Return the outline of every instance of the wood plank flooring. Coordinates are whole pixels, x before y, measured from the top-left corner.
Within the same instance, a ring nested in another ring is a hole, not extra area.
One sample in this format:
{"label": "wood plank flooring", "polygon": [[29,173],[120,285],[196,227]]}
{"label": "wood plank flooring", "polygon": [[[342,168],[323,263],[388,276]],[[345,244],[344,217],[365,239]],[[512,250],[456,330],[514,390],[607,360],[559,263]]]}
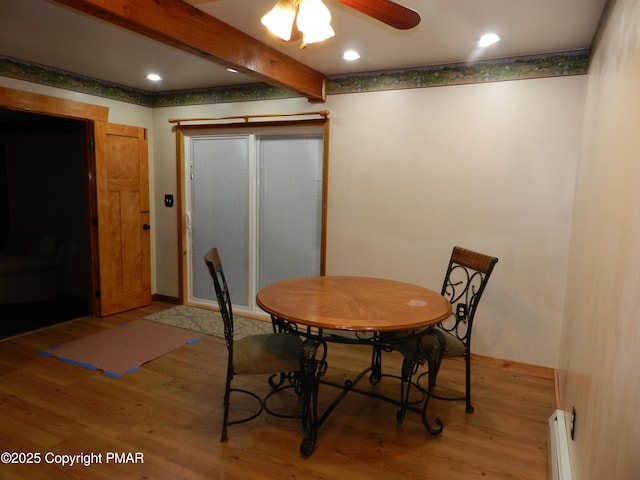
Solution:
{"label": "wood plank flooring", "polygon": [[[248,423],[229,427],[229,443],[219,443],[226,360],[226,350],[222,339],[205,336],[202,340],[172,352],[119,379],[39,355],[37,352],[172,306],[158,302],[148,307],[102,319],[84,318],[0,342],[0,452],[22,452],[21,461],[40,454],[39,464],[0,464],[0,479],[97,479],[185,479],[351,479],[515,479],[540,480],[548,478],[547,420],[553,410],[554,390],[551,370],[474,357],[472,362],[473,414],[465,414],[463,402],[431,401],[431,418],[438,416],[445,424],[440,436],[428,435],[417,414],[409,412],[403,424],[397,426],[395,405],[350,392],[321,427],[315,453],[307,459],[300,457],[301,421],[264,415]],[[330,345],[328,378],[341,381],[368,365],[371,351],[364,347]],[[443,365],[437,384],[442,390],[463,388],[464,363],[448,359]],[[263,377],[237,377],[234,384],[263,392],[269,391]],[[383,365],[386,371],[398,371],[401,360],[394,354],[384,354]],[[297,408],[295,396],[284,395],[275,401],[273,408]],[[251,405],[242,398],[232,398],[234,414]],[[323,385],[321,403],[326,404],[337,391]],[[385,378],[377,388],[395,392],[398,385]],[[63,455],[75,456],[80,463],[73,466],[62,465]],[[114,454],[119,455],[129,463],[116,463]]]}

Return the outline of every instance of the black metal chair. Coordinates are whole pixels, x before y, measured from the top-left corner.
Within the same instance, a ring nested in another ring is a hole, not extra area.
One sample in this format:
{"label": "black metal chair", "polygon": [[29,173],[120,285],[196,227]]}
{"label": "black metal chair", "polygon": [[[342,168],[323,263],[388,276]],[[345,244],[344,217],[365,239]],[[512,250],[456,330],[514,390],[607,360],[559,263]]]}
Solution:
{"label": "black metal chair", "polygon": [[[229,425],[247,422],[259,416],[264,410],[274,415],[291,418],[299,417],[300,413],[292,414],[279,414],[269,411],[266,404],[269,397],[283,388],[293,387],[297,389],[296,393],[300,394],[299,375],[301,361],[302,341],[298,336],[292,333],[277,332],[274,326],[274,333],[258,334],[236,339],[234,339],[234,326],[232,306],[228,288],[218,250],[214,247],[205,254],[205,262],[213,279],[217,300],[224,326],[224,334],[228,352],[226,384],[224,396],[224,409],[221,439],[224,442],[228,440],[227,429]],[[231,383],[234,375],[270,374],[269,383],[273,390],[263,399],[255,393],[244,389],[232,388]],[[259,407],[256,412],[237,420],[229,421],[230,392],[241,392],[251,396],[258,401]],[[290,384],[282,386],[287,379]]]}
{"label": "black metal chair", "polygon": [[[403,355],[401,400],[403,407],[399,416],[400,421],[406,408],[413,377],[421,364],[428,363],[429,370],[416,378],[419,386],[422,375],[429,375],[429,386],[426,391],[428,395],[447,400],[465,400],[467,413],[471,413],[475,410],[471,404],[471,337],[474,318],[480,300],[498,258],[454,246],[442,287],[441,294],[449,299],[452,306],[452,316],[437,325],[426,330],[423,335],[390,346],[387,350],[397,350]],[[432,392],[440,365],[444,358],[465,357],[466,382],[464,396],[452,398],[442,397]]]}

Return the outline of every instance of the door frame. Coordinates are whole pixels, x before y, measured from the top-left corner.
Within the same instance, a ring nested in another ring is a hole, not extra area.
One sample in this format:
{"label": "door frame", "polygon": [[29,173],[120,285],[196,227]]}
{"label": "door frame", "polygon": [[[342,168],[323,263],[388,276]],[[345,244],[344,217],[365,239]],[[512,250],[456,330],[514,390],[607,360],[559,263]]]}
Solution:
{"label": "door frame", "polygon": [[[90,173],[94,171],[95,159],[90,147],[94,134],[94,122],[108,122],[109,108],[101,106],[4,87],[0,87],[0,107],[6,109],[67,118],[82,121],[86,141],[81,148],[85,178],[95,178]],[[88,181],[84,200],[88,206],[85,225],[90,255],[88,280],[89,284],[88,307],[91,316],[99,316],[100,310],[100,301],[93,294],[99,287],[99,263],[97,246],[97,233],[93,227],[91,219],[95,217],[97,192],[95,186],[95,182]]]}
{"label": "door frame", "polygon": [[[185,157],[185,144],[186,138],[207,131],[222,131],[230,129],[251,131],[253,129],[263,127],[287,127],[294,126],[315,125],[323,127],[323,169],[322,192],[321,231],[320,276],[326,274],[327,212],[328,195],[330,135],[330,122],[328,110],[319,112],[305,112],[297,114],[281,115],[277,114],[242,117],[243,122],[239,123],[235,121],[237,117],[223,117],[219,119],[197,119],[193,125],[189,119],[172,121],[177,124],[175,129],[176,137],[176,147],[177,211],[178,245],[178,278],[179,290],[178,304],[186,304],[189,286],[187,276],[188,268],[187,253],[188,242],[186,236],[186,218],[185,165],[187,161]],[[318,114],[321,119],[311,119],[307,118],[295,120],[289,118],[295,116],[313,116]],[[215,123],[201,123],[211,121]],[[222,123],[216,122],[222,119]]]}

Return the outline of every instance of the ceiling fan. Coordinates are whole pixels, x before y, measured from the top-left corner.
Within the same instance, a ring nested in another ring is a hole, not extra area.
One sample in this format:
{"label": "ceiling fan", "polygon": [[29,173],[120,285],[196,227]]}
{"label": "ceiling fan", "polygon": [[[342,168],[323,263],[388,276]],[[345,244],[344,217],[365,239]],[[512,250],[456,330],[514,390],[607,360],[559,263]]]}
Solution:
{"label": "ceiling fan", "polygon": [[[294,31],[294,22],[298,31],[302,33],[302,49],[307,44],[321,41],[333,37],[335,33],[330,25],[331,15],[328,8],[319,0],[279,0],[273,9],[263,16],[261,22],[275,35],[287,41],[291,40]],[[413,28],[419,24],[421,19],[419,13],[390,0],[336,0],[346,6],[386,24],[394,28],[404,30]]]}
{"label": "ceiling fan", "polygon": [[419,13],[413,10],[389,0],[337,0],[342,4],[380,21],[394,28],[404,30],[413,28],[419,24],[421,19]]}

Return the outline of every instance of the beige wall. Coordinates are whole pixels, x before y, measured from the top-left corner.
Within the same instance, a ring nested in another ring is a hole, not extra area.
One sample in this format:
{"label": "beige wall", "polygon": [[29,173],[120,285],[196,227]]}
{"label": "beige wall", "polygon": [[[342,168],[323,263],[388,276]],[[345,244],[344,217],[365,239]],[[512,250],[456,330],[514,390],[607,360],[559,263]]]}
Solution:
{"label": "beige wall", "polygon": [[[562,314],[575,176],[578,154],[586,76],[472,85],[331,96],[323,107],[330,111],[331,131],[327,263],[327,273],[381,276],[415,283],[439,290],[452,247],[457,244],[500,257],[477,317],[473,351],[486,355],[549,367],[556,367]],[[169,118],[293,112],[320,109],[304,100],[284,100],[195,107],[162,108],[154,111],[156,183],[157,293],[177,296],[177,239],[175,210],[160,205],[164,193],[175,193],[175,143]]]}
{"label": "beige wall", "polygon": [[568,220],[571,212],[585,77],[576,77],[354,95],[330,99],[332,115],[337,119],[333,137],[330,215],[329,271],[387,276],[439,289],[451,248],[456,244],[500,257],[477,315],[473,352],[537,365],[556,366],[569,236]]}
{"label": "beige wall", "polygon": [[153,293],[178,296],[177,209],[163,207],[164,193],[176,194],[175,135],[168,118],[202,117],[265,113],[284,113],[329,109],[331,121],[331,132],[327,264],[327,273],[383,276],[439,289],[452,246],[457,244],[498,256],[500,260],[478,313],[474,341],[475,353],[548,367],[557,366],[576,166],[578,158],[586,76],[579,76],[471,85],[330,96],[325,105],[310,104],[302,99],[152,109],[0,78],[0,85],[110,106],[110,121],[150,127],[150,161],[153,226],[152,251],[154,256]]}
{"label": "beige wall", "polygon": [[566,310],[559,361],[561,405],[567,411],[576,406],[575,440],[570,443],[574,480],[628,480],[640,478],[640,420],[637,414],[637,406],[640,395],[640,215],[640,77],[640,3],[636,0],[618,0],[590,68],[586,106],[583,151],[579,169],[567,291]]}

